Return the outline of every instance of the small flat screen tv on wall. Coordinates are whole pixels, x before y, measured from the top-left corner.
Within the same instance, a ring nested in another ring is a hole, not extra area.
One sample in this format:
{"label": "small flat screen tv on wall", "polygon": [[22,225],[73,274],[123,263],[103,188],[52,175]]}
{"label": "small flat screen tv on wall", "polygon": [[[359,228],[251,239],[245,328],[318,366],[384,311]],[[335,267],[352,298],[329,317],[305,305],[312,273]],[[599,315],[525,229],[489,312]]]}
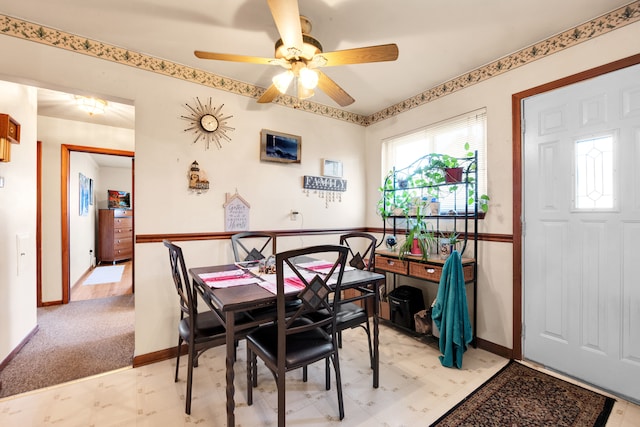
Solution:
{"label": "small flat screen tv on wall", "polygon": [[125,208],[127,209],[131,208],[130,196],[130,192],[112,190],[108,190],[108,205],[109,209],[121,208]]}

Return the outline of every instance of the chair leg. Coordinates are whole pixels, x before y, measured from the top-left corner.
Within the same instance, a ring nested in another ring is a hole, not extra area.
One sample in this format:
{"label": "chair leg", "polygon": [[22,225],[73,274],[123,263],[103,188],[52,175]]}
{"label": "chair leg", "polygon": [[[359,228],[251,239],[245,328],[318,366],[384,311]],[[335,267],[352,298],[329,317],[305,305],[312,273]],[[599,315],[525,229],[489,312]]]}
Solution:
{"label": "chair leg", "polygon": [[278,395],[278,427],[285,427],[286,411],[286,398],[285,391],[286,393],[285,382],[285,377],[284,372],[278,372],[276,376],[277,387]]}
{"label": "chair leg", "polygon": [[188,366],[187,381],[186,404],[185,410],[186,414],[190,415],[191,409],[192,385],[192,380],[193,374],[195,345],[191,345],[191,342],[189,346],[188,359]]}
{"label": "chair leg", "polygon": [[252,356],[252,352],[247,345],[246,369],[247,373],[247,403],[250,407],[253,402],[253,383],[254,379],[252,378],[254,370],[253,367],[254,361]]}
{"label": "chair leg", "polygon": [[303,374],[303,382],[307,382],[308,380],[308,371],[307,366],[305,366],[302,368]]}
{"label": "chair leg", "polygon": [[257,358],[256,354],[252,352],[253,375],[253,386],[254,388],[257,387]]}
{"label": "chair leg", "polygon": [[342,388],[341,381],[341,376],[339,364],[339,359],[337,351],[331,357],[334,366],[336,379],[336,385],[338,398],[339,412],[340,420],[344,419],[344,408]]}
{"label": "chair leg", "polygon": [[370,366],[372,370],[374,368],[373,355],[373,351],[371,337],[369,320],[367,319],[365,330],[367,337],[369,350],[370,362]]}
{"label": "chair leg", "polygon": [[177,351],[176,366],[174,382],[177,382],[178,380],[179,364],[181,352],[182,339],[183,338],[179,337],[178,342]]}
{"label": "chair leg", "polygon": [[325,386],[326,390],[330,390],[330,363],[329,358],[326,358],[325,361]]}
{"label": "chair leg", "polygon": [[338,343],[338,347],[341,348],[342,348],[342,331],[338,331],[336,335],[337,335]]}

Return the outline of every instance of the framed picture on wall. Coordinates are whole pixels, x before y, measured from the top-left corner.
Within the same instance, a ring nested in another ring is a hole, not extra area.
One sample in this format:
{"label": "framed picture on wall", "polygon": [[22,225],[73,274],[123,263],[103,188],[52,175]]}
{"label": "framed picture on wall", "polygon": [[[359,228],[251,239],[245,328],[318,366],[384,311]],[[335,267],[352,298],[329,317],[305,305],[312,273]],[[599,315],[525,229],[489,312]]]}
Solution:
{"label": "framed picture on wall", "polygon": [[81,173],[79,173],[79,216],[87,216],[89,211],[90,198],[89,189],[89,179]]}
{"label": "framed picture on wall", "polygon": [[343,178],[343,166],[342,162],[333,160],[324,159],[323,162],[323,173],[322,171],[323,176]]}
{"label": "framed picture on wall", "polygon": [[301,137],[299,136],[263,129],[261,132],[261,139],[260,160],[285,163],[301,163]]}
{"label": "framed picture on wall", "polygon": [[127,209],[131,208],[130,192],[112,190],[108,190],[108,205],[109,209],[123,208]]}

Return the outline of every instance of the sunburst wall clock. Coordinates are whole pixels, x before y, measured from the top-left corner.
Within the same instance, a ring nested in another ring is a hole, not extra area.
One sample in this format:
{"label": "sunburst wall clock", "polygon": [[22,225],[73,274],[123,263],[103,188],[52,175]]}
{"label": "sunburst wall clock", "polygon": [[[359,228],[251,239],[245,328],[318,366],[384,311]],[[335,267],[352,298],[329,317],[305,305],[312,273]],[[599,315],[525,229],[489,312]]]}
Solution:
{"label": "sunburst wall clock", "polygon": [[181,118],[190,121],[190,127],[184,130],[186,132],[191,132],[195,134],[194,144],[202,139],[205,143],[205,148],[209,149],[211,143],[214,142],[218,148],[222,148],[222,140],[231,141],[231,139],[226,133],[236,129],[227,125],[229,119],[233,117],[232,115],[227,116],[223,116],[222,112],[223,104],[218,107],[212,107],[212,98],[209,98],[208,103],[202,103],[196,96],[194,105],[184,104],[189,112],[188,116],[181,116]]}

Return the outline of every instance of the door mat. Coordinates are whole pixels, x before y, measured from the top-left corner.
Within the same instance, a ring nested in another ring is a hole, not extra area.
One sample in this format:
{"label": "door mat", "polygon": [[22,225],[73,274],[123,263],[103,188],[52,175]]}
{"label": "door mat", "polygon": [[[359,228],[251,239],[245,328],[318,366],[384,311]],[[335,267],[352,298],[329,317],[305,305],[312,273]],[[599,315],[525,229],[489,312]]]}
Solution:
{"label": "door mat", "polygon": [[87,279],[83,283],[83,285],[92,285],[118,282],[122,279],[122,275],[125,267],[123,266],[102,266],[100,267],[96,267]]}
{"label": "door mat", "polygon": [[501,370],[434,423],[431,425],[440,427],[451,426],[478,426],[483,425],[506,426],[581,426],[605,426],[615,400],[584,388],[528,367],[512,360]]}

